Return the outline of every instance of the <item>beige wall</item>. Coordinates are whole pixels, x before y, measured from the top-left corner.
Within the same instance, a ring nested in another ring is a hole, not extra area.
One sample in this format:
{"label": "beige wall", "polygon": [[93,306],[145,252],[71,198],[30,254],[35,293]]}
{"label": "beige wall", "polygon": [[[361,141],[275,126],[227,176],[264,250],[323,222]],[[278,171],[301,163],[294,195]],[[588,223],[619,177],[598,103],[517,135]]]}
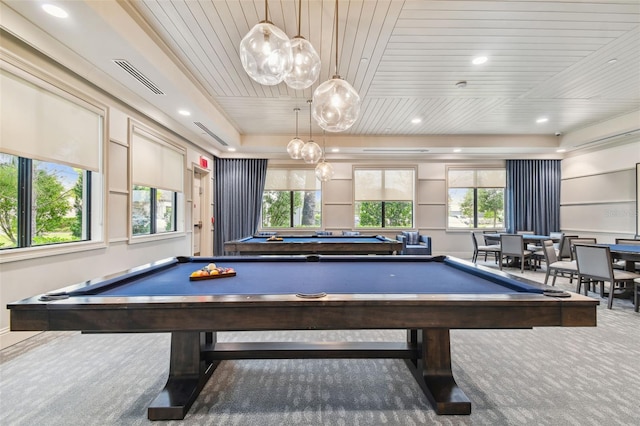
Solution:
{"label": "beige wall", "polygon": [[586,237],[596,237],[599,242],[607,243],[614,242],[617,237],[632,238],[636,232],[636,163],[640,163],[640,135],[634,141],[604,149],[578,153],[565,158],[562,163],[561,218],[562,231]]}
{"label": "beige wall", "polygon": [[[173,132],[51,63],[25,46],[13,46],[3,39],[0,57],[20,60],[21,66],[31,67],[49,79],[94,99],[106,106],[108,115],[104,165],[105,185],[104,233],[102,241],[89,249],[65,250],[45,255],[29,252],[20,259],[0,252],[0,349],[25,337],[24,333],[10,333],[7,303],[167,257],[190,254],[192,249],[191,232],[191,173],[200,156],[207,156],[213,164],[211,154],[179,137]],[[631,143],[568,156],[563,162],[563,176],[561,222],[563,230],[596,236],[603,241],[611,241],[617,236],[629,237],[635,233],[635,219],[634,166],[640,159],[640,140]],[[137,120],[185,149],[187,153],[182,231],[175,235],[136,240],[130,237],[129,210],[129,192],[131,185],[128,174],[129,148],[128,121]],[[417,172],[415,223],[417,230],[432,237],[434,254],[446,254],[470,258],[471,248],[468,231],[446,231],[446,169],[449,164],[483,166],[504,165],[504,160],[466,161],[429,160],[403,161],[384,161],[384,166],[414,166]],[[355,165],[376,165],[372,161],[332,161],[336,170],[335,178],[323,185],[323,227],[328,230],[347,230],[353,227],[353,193],[352,170]],[[213,183],[210,178],[206,204],[211,208]],[[206,235],[212,232],[204,220]],[[391,237],[396,233],[381,232]]]}
{"label": "beige wall", "polygon": [[[0,58],[59,87],[64,87],[76,96],[88,98],[104,106],[107,113],[106,132],[103,167],[104,185],[104,213],[95,219],[102,221],[102,235],[95,242],[32,250],[7,250],[0,252],[0,348],[5,347],[29,335],[28,333],[9,333],[9,313],[5,304],[93,278],[102,276],[161,259],[178,255],[192,254],[191,185],[194,164],[198,164],[200,156],[208,156],[210,170],[213,162],[213,156],[116,100],[55,65],[24,45],[17,44],[9,38],[2,38]],[[179,226],[180,231],[172,235],[131,238],[129,204],[131,183],[129,173],[129,120],[135,120],[172,143],[183,147],[186,152],[185,186],[180,207],[182,220]],[[209,191],[204,200],[212,213],[212,182],[207,183]],[[203,233],[209,238],[208,246],[212,247],[210,221],[204,221]]]}

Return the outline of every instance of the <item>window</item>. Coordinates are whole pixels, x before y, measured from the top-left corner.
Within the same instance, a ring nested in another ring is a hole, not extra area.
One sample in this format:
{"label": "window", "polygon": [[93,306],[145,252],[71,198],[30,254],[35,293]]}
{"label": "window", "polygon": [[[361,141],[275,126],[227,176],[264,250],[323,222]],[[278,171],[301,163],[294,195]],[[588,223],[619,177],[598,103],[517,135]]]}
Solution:
{"label": "window", "polygon": [[89,240],[90,236],[90,183],[91,172],[55,163],[39,161],[7,154],[0,154],[0,249],[29,247],[48,244]]}
{"label": "window", "polygon": [[176,231],[176,212],[177,194],[176,192],[136,185],[134,184],[132,202],[132,235],[141,235],[152,234]]}
{"label": "window", "polygon": [[184,151],[163,140],[158,136],[136,124],[132,131],[132,169],[133,183],[131,201],[131,228],[133,236],[167,233],[177,231],[177,215],[178,195],[182,193],[184,173]]}
{"label": "window", "polygon": [[355,228],[413,228],[413,216],[415,177],[415,169],[369,169],[359,168],[354,170],[354,184]]}
{"label": "window", "polygon": [[35,78],[12,66],[2,63],[8,68],[0,70],[0,82],[3,92],[3,101],[12,108],[5,108],[0,116],[2,147],[0,154],[0,250],[18,249],[49,245],[101,239],[101,203],[102,191],[100,170],[103,123],[103,112],[97,108]]}
{"label": "window", "polygon": [[467,169],[449,168],[447,172],[448,192],[448,228],[488,228],[493,229],[504,228],[505,209],[504,204],[504,196],[506,181],[506,170],[497,168],[477,169]]}
{"label": "window", "polygon": [[321,201],[321,183],[316,178],[314,170],[302,169],[268,169],[266,179],[262,202],[262,228],[318,228],[322,226]]}

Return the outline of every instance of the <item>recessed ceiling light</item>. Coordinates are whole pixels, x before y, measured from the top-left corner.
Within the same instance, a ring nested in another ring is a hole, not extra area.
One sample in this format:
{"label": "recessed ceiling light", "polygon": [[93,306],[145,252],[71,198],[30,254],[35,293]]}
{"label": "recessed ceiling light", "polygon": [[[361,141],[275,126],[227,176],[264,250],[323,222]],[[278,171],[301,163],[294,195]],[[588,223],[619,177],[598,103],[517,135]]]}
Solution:
{"label": "recessed ceiling light", "polygon": [[560,149],[556,150],[557,153],[561,153],[566,152],[566,149]]}
{"label": "recessed ceiling light", "polygon": [[472,61],[473,64],[478,65],[483,64],[487,62],[488,58],[484,56],[481,56],[474,58]]}
{"label": "recessed ceiling light", "polygon": [[185,116],[189,116],[191,115],[190,111],[182,109],[178,111],[179,114]]}
{"label": "recessed ceiling light", "polygon": [[462,149],[458,148],[457,148],[453,150],[454,153],[458,153],[462,151]]}
{"label": "recessed ceiling light", "polygon": [[617,58],[613,58],[609,60],[608,59],[607,64],[615,64],[617,62]]}
{"label": "recessed ceiling light", "polygon": [[236,150],[236,148],[230,147],[227,149],[229,152],[235,152]]}
{"label": "recessed ceiling light", "polygon": [[415,118],[411,120],[411,123],[416,124],[420,123],[423,120],[420,118]]}
{"label": "recessed ceiling light", "polygon": [[467,85],[467,81],[460,81],[455,84],[455,86],[458,88],[465,88]]}
{"label": "recessed ceiling light", "polygon": [[365,57],[362,57],[360,60],[361,63],[365,63],[369,61],[369,58]]}
{"label": "recessed ceiling light", "polygon": [[333,148],[332,147],[331,152],[336,153],[340,152],[340,149],[338,148]]}
{"label": "recessed ceiling light", "polygon": [[69,16],[67,12],[63,9],[57,6],[50,4],[44,4],[43,6],[42,4],[42,9],[47,13],[55,17],[60,18],[66,18]]}
{"label": "recessed ceiling light", "polygon": [[536,123],[538,123],[539,124],[548,122],[548,118],[544,117],[543,117],[536,119]]}

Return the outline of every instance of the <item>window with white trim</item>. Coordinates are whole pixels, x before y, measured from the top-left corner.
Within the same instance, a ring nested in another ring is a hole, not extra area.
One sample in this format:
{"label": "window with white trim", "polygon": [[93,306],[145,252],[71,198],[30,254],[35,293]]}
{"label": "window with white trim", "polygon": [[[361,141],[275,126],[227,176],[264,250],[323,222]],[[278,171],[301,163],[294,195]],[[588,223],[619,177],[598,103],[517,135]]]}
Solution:
{"label": "window with white trim", "polygon": [[415,168],[355,168],[354,173],[354,223],[356,228],[413,228],[415,188]]}
{"label": "window with white trim", "polygon": [[131,221],[131,232],[133,236],[168,233],[178,231],[178,197],[182,195],[184,186],[185,154],[184,150],[175,146],[149,130],[137,125],[133,125],[131,135],[132,164]]}
{"label": "window with white trim", "polygon": [[262,215],[261,224],[263,229],[286,228],[318,228],[322,226],[322,199],[321,182],[316,178],[314,169],[294,169],[268,168],[262,202]]}
{"label": "window with white trim", "polygon": [[455,168],[451,167],[447,171],[448,201],[448,214],[447,227],[451,229],[472,229],[476,228],[499,229],[504,228],[505,209],[504,198],[506,183],[506,172],[504,168]]}
{"label": "window with white trim", "polygon": [[25,248],[82,241],[98,241],[102,239],[101,213],[102,187],[102,175],[101,170],[104,117],[103,110],[3,62],[3,68],[0,72],[0,85],[2,89],[2,103],[11,107],[3,108],[0,117],[0,137],[2,144],[0,151],[0,250]]}

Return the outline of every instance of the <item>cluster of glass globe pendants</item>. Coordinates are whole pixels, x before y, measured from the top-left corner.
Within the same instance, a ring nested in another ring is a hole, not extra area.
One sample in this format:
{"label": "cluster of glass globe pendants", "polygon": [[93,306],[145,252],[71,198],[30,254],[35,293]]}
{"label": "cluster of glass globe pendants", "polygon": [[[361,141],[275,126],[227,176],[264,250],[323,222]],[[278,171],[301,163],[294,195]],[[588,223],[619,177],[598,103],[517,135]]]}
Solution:
{"label": "cluster of glass globe pendants", "polygon": [[[298,35],[291,39],[280,29],[268,20],[268,1],[265,0],[265,20],[255,25],[243,39],[240,44],[240,59],[245,70],[252,79],[263,85],[276,85],[284,81],[290,87],[296,90],[301,90],[311,87],[318,78],[321,66],[320,59],[310,42],[300,35],[301,7],[301,0],[298,3]],[[313,99],[310,103],[310,114],[322,129],[329,132],[341,132],[350,128],[357,119],[360,111],[360,97],[353,87],[338,75],[338,0],[335,1],[335,36],[336,69],[333,77],[320,85],[313,91]],[[329,174],[326,170],[332,167],[324,161],[323,150],[311,140],[305,144],[298,136],[296,127],[296,137],[289,142],[287,149],[290,156],[295,159],[301,158],[308,163],[316,163],[323,158],[322,176]]]}

